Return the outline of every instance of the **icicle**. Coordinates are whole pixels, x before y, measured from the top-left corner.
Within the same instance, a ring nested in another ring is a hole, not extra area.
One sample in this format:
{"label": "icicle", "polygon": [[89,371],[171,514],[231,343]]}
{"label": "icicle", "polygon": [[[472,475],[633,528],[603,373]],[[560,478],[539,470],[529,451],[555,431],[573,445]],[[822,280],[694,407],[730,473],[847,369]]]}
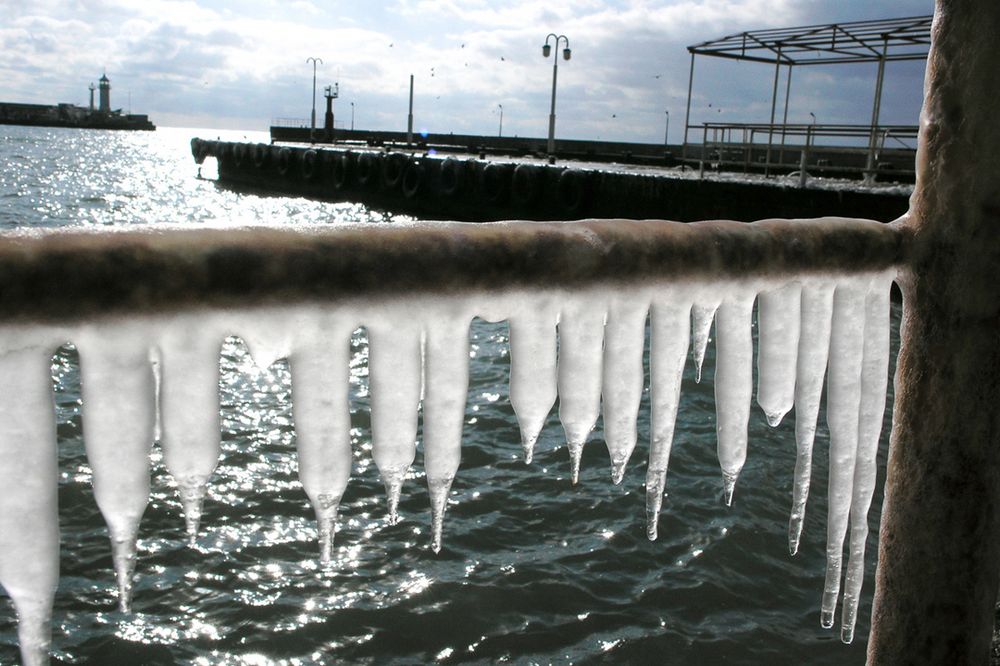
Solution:
{"label": "icicle", "polygon": [[613,297],[609,304],[608,319],[605,329],[605,345],[603,359],[603,371],[602,394],[604,433],[611,460],[611,474],[614,485],[622,482],[626,465],[635,447],[637,439],[637,418],[644,385],[643,355],[645,340],[645,325],[648,307],[648,301],[626,296]]}
{"label": "icicle", "polygon": [[340,501],[350,479],[352,460],[350,439],[349,380],[350,339],[354,326],[343,318],[320,316],[310,325],[300,326],[289,358],[293,396],[292,404],[294,416],[299,467],[299,478],[316,514],[321,563],[326,564],[330,562]]}
{"label": "icicle", "polygon": [[723,475],[725,504],[731,505],[735,484],[746,459],[750,402],[752,398],[753,347],[752,343],[751,320],[754,297],[752,293],[736,293],[726,298],[719,308],[717,314],[717,333],[715,391],[717,418],[718,454]]}
{"label": "icicle", "polygon": [[248,323],[242,323],[232,330],[239,330],[239,335],[249,351],[257,367],[263,370],[268,368],[278,360],[289,356],[292,348],[291,337],[294,327],[286,325],[289,323],[286,317],[281,315],[275,316],[266,310],[262,312],[253,312]]}
{"label": "icicle", "polygon": [[813,446],[829,352],[834,285],[830,283],[816,284],[807,284],[801,290],[801,321],[795,387],[795,417],[796,459],[793,487],[793,498],[788,531],[789,550],[792,555],[798,553],[810,483]]}
{"label": "icicle", "polygon": [[154,441],[160,441],[162,437],[161,391],[162,383],[162,361],[159,350],[155,347],[147,347],[148,357],[153,377],[154,391]]}
{"label": "icicle", "polygon": [[373,440],[373,457],[387,490],[389,521],[391,525],[398,523],[398,505],[403,481],[414,459],[418,409],[422,382],[421,363],[422,334],[411,313],[398,312],[397,316],[368,326],[369,348],[369,380],[371,399],[371,424]]}
{"label": "icicle", "polygon": [[0,461],[0,562],[0,583],[13,601],[18,617],[18,634],[22,663],[26,666],[47,665],[51,634],[50,624],[54,597],[59,575],[59,522],[57,502],[58,476],[55,421],[51,379],[51,350],[37,346],[13,348],[38,338],[38,331],[0,330]]}
{"label": "icicle", "polygon": [[834,293],[828,381],[827,414],[830,433],[830,458],[827,543],[827,569],[821,608],[821,625],[825,628],[832,627],[840,584],[843,545],[851,506],[853,482],[858,440],[858,425],[865,315],[865,295],[867,285],[858,278],[849,278],[840,282]]}
{"label": "icicle", "polygon": [[558,391],[560,399],[559,416],[564,429],[571,460],[572,482],[577,484],[583,446],[594,426],[600,411],[602,371],[602,347],[604,335],[605,311],[603,302],[576,298],[567,303],[560,319],[559,331]]}
{"label": "icicle", "polygon": [[852,643],[859,599],[864,577],[865,546],[868,535],[868,515],[876,480],[877,467],[876,458],[885,410],[890,348],[889,339],[889,292],[890,282],[888,278],[876,278],[867,294],[864,333],[860,412],[858,428],[858,444],[853,483],[850,518],[851,529],[849,562],[845,580],[841,628],[841,638],[844,643]]}
{"label": "icicle", "polygon": [[703,363],[714,317],[719,306],[719,301],[696,303],[691,308],[693,341],[693,350],[696,374],[695,381],[700,384]]}
{"label": "icicle", "polygon": [[541,305],[535,310],[525,310],[511,316],[509,320],[510,372],[510,401],[519,423],[523,450],[526,464],[531,462],[535,443],[557,396],[557,373],[556,312],[549,306]]}
{"label": "icicle", "polygon": [[690,340],[690,303],[681,301],[654,300],[650,312],[651,325],[650,366],[651,416],[651,442],[646,479],[647,538],[654,541],[657,537],[658,519],[664,494],[666,477],[680,395],[682,375]]}
{"label": "icicle", "polygon": [[441,548],[444,515],[449,491],[460,463],[462,435],[468,389],[469,361],[469,317],[451,315],[429,316],[426,331],[425,399],[423,413],[424,454],[426,477],[431,503],[433,528],[432,549],[436,554]]}
{"label": "icicle", "polygon": [[92,470],[95,499],[108,526],[118,586],[120,611],[129,613],[136,560],[136,543],[140,521],[147,505],[150,487],[150,452],[154,439],[155,417],[155,381],[144,330],[127,322],[117,321],[85,330],[76,343],[81,357],[82,418],[87,457]]}
{"label": "icicle", "polygon": [[775,428],[793,405],[796,379],[796,362],[800,328],[801,287],[796,281],[777,289],[761,293],[758,300],[759,341],[758,346],[758,384],[757,401],[765,413],[768,423]]}
{"label": "icicle", "polygon": [[222,334],[211,322],[202,323],[195,316],[176,318],[166,323],[159,347],[163,364],[160,400],[162,424],[162,446],[165,464],[177,483],[185,517],[187,533],[192,546],[197,536],[207,484],[218,462],[221,450],[220,433],[219,362]]}

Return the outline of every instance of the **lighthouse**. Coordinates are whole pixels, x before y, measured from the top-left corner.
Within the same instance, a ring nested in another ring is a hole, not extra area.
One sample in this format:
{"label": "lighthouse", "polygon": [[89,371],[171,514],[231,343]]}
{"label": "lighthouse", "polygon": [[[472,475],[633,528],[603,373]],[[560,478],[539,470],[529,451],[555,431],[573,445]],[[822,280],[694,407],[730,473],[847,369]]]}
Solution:
{"label": "lighthouse", "polygon": [[102,76],[99,80],[99,91],[100,98],[99,107],[99,111],[103,113],[110,113],[111,109],[110,104],[110,82],[105,73]]}

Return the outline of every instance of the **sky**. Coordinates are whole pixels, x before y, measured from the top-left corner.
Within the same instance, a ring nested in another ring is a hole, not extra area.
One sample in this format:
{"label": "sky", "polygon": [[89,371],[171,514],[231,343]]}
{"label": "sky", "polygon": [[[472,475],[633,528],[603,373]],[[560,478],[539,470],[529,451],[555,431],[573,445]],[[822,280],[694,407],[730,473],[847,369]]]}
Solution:
{"label": "sky", "polygon": [[[323,123],[323,87],[338,83],[339,95],[334,108],[337,127],[366,129],[406,130],[410,74],[414,77],[414,130],[497,135],[506,135],[546,137],[552,90],[553,57],[544,58],[541,46],[550,32],[568,37],[572,59],[558,59],[557,137],[662,143],[668,130],[671,144],[682,139],[690,60],[686,46],[741,31],[848,21],[932,14],[933,0],[472,0],[0,0],[0,101],[50,104],[61,102],[88,105],[88,86],[106,73],[111,82],[111,107],[148,115],[159,126],[264,130],[277,119],[309,119],[312,102],[313,57],[323,60],[315,66],[317,123]],[[699,57],[696,62],[690,122],[768,122],[774,66]],[[876,64],[795,68],[789,104],[789,122],[842,123],[868,123],[872,112]],[[880,118],[883,123],[916,124],[921,100],[924,62],[888,63]]]}

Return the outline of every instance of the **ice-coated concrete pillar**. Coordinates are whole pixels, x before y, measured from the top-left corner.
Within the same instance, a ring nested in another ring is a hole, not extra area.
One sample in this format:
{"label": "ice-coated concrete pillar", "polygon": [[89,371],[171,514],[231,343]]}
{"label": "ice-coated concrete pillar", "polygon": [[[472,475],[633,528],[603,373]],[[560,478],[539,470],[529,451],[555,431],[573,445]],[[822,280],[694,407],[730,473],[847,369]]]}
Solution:
{"label": "ice-coated concrete pillar", "polygon": [[897,370],[895,406],[880,542],[879,564],[868,658],[870,664],[988,664],[1000,567],[1000,290],[1000,122],[994,104],[1000,93],[1000,52],[996,42],[1000,29],[1000,4],[994,0],[938,0],[933,30],[933,46],[928,61],[917,163],[918,178],[909,213],[898,224],[912,236],[908,266],[900,273],[904,304],[902,343]]}

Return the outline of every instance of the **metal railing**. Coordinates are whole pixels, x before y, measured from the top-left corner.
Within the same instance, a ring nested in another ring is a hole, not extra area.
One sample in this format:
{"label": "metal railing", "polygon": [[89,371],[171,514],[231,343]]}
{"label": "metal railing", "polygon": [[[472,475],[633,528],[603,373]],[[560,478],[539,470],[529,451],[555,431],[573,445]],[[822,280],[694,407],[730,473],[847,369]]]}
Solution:
{"label": "metal railing", "polygon": [[914,125],[881,125],[873,129],[870,125],[825,124],[706,123],[692,125],[687,129],[701,132],[702,143],[685,146],[688,158],[708,164],[712,167],[730,170],[755,171],[792,170],[799,166],[803,151],[813,160],[807,165],[813,172],[843,175],[865,175],[890,170],[892,174],[912,177],[918,127]]}
{"label": "metal railing", "polygon": [[310,120],[306,118],[279,118],[281,117],[271,119],[271,126],[289,128],[310,128]]}

